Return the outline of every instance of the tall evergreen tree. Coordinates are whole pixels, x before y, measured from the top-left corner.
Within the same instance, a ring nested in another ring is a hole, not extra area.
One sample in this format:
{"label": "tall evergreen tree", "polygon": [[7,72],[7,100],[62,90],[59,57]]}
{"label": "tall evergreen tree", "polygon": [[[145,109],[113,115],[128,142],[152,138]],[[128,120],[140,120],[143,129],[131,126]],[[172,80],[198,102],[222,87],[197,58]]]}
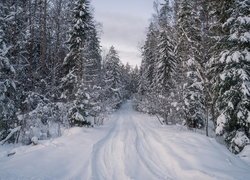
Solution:
{"label": "tall evergreen tree", "polygon": [[139,83],[139,79],[140,79],[138,66],[136,64],[135,69],[134,67],[131,73],[131,80],[130,84],[131,83],[130,87],[130,91],[133,93],[137,93],[138,91]]}
{"label": "tall evergreen tree", "polygon": [[[250,40],[249,36],[250,20],[250,3],[246,0],[233,0],[229,2],[226,2],[227,18],[221,17],[225,20],[222,25],[225,35],[221,40],[221,45],[223,50],[217,58],[215,58],[215,63],[214,67],[216,73],[214,89],[217,93],[216,106],[220,115],[217,119],[217,124],[216,133],[220,135],[225,135],[226,139],[230,146],[231,151],[235,153],[240,152],[247,142],[245,136],[249,137],[250,121],[250,85],[249,87],[250,78]],[[239,143],[238,138],[243,138],[246,140],[242,143]]]}
{"label": "tall evergreen tree", "polygon": [[7,30],[8,26],[8,19],[9,13],[8,8],[5,3],[1,2],[0,3],[0,140],[4,139],[8,134],[11,128],[14,128],[15,124],[17,108],[16,105],[16,99],[17,101],[16,93],[15,76],[16,72],[10,60],[8,55],[9,55],[11,47],[8,43],[8,39],[6,35]]}
{"label": "tall evergreen tree", "polygon": [[[65,58],[63,63],[65,71],[64,76],[62,80],[62,87],[63,93],[62,97],[64,97],[72,99],[77,90],[77,84],[83,82],[84,70],[86,63],[86,57],[82,56],[84,55],[83,51],[86,44],[87,35],[91,25],[90,22],[91,17],[89,9],[89,1],[87,0],[77,0],[75,4],[74,3],[72,18],[72,26],[70,32],[70,37],[67,43],[68,43],[69,47],[69,52]],[[67,96],[71,96],[72,97],[67,97]]]}
{"label": "tall evergreen tree", "polygon": [[[92,86],[95,85],[100,85],[101,65],[101,55],[100,43],[97,32],[96,27],[97,26],[92,25],[92,26],[88,32],[88,35],[86,45],[84,50],[84,54],[86,59],[85,72],[84,77],[85,75],[85,83],[86,83]],[[93,24],[95,23],[90,23]]]}
{"label": "tall evergreen tree", "polygon": [[112,46],[109,51],[105,59],[105,65],[104,63],[105,69],[105,77],[104,77],[106,93],[107,93],[107,97],[116,100],[119,104],[123,97],[122,92],[123,85],[121,79],[122,78],[120,60],[117,52],[114,47],[115,46]]}
{"label": "tall evergreen tree", "polygon": [[147,38],[145,44],[143,48],[144,68],[145,68],[143,73],[145,74],[145,77],[148,82],[148,85],[151,87],[153,83],[154,76],[155,70],[156,50],[157,46],[157,42],[158,30],[153,23],[151,23],[148,30]]}
{"label": "tall evergreen tree", "polygon": [[180,69],[183,77],[181,79],[183,87],[181,88],[183,91],[183,104],[186,123],[188,126],[196,128],[197,127],[202,127],[204,124],[205,116],[204,109],[205,111],[204,90],[204,82],[202,78],[201,73],[205,69],[200,69],[201,65],[203,65],[203,58],[201,54],[201,24],[199,14],[199,10],[200,6],[198,6],[197,1],[193,0],[191,1],[183,0],[179,5],[178,21],[177,25],[178,41],[177,57],[180,65]]}
{"label": "tall evergreen tree", "polygon": [[154,86],[159,88],[164,92],[165,92],[171,88],[172,85],[173,87],[173,82],[170,81],[173,80],[175,71],[176,63],[174,52],[174,47],[173,43],[166,30],[161,30],[161,31],[158,38],[158,56],[156,61],[155,76],[155,84]]}

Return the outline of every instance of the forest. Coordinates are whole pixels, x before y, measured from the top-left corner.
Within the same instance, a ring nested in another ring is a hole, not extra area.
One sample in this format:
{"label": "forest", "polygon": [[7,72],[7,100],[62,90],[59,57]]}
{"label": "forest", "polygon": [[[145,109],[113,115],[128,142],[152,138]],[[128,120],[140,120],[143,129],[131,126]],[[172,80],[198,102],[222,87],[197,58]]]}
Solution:
{"label": "forest", "polygon": [[36,144],[38,140],[45,140],[61,136],[63,130],[73,127],[86,127],[90,128],[103,125],[108,115],[120,108],[127,99],[133,99],[133,106],[137,111],[158,116],[164,124],[169,125],[179,124],[191,130],[196,129],[202,130],[209,136],[209,129],[224,140],[225,144],[232,153],[239,154],[250,142],[250,4],[249,0],[165,0],[161,2],[155,1],[153,14],[147,29],[146,40],[141,48],[142,56],[141,67],[133,67],[128,64],[124,65],[119,57],[119,52],[113,45],[107,53],[102,52],[100,41],[101,27],[99,22],[94,17],[94,9],[89,0],[0,0],[0,145],[19,143],[26,145]]}
{"label": "forest", "polygon": [[108,53],[102,58],[99,36],[99,32],[98,24],[93,17],[93,11],[89,1],[80,0],[73,2],[65,0],[22,0],[18,1],[12,0],[6,0],[0,2],[0,60],[1,69],[0,80],[0,135],[1,145],[7,141],[13,143],[21,142],[25,144],[31,143],[32,136],[41,139],[59,136],[61,127],[84,126],[91,126],[91,122],[95,124],[101,124],[106,112],[119,107],[123,100],[136,92],[137,81],[139,72],[138,68],[131,68],[130,65],[123,65],[120,60],[117,52],[114,47],[111,47]]}
{"label": "forest", "polygon": [[142,62],[140,69],[140,77],[137,101],[137,109],[144,112],[158,114],[164,118],[165,123],[170,124],[181,123],[190,128],[205,128],[208,137],[209,122],[213,123],[214,130],[217,135],[223,137],[230,151],[237,154],[249,143],[250,131],[250,19],[250,2],[246,0],[222,0],[218,1],[214,0],[203,1],[195,0],[175,0],[172,4],[167,0],[162,4],[155,3],[156,12],[148,28],[147,37],[143,47]]}

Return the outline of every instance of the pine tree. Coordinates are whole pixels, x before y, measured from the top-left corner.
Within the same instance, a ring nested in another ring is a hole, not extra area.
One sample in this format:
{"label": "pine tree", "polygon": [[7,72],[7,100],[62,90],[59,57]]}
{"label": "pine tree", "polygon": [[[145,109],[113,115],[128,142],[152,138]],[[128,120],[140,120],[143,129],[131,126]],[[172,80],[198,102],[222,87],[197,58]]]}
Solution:
{"label": "pine tree", "polygon": [[105,59],[105,75],[104,79],[107,98],[109,98],[114,101],[115,101],[115,104],[119,104],[121,101],[123,97],[122,93],[122,89],[121,74],[121,69],[120,60],[117,52],[114,47],[115,46],[112,46],[109,51]]}
{"label": "pine tree", "polygon": [[86,45],[84,50],[84,54],[86,59],[85,72],[85,83],[86,83],[92,86],[95,85],[100,85],[101,65],[101,57],[100,40],[99,40],[96,28],[93,24],[88,32],[88,35]]}
{"label": "pine tree", "polygon": [[172,10],[170,7],[169,2],[170,1],[166,0],[165,1],[160,10],[159,19],[159,33],[157,39],[157,56],[155,62],[155,72],[154,87],[160,88],[161,91],[165,92],[171,88],[171,80],[175,71],[176,63],[174,51],[174,44],[172,40],[171,33],[171,16]]}
{"label": "pine tree", "polygon": [[204,69],[199,67],[204,67],[204,60],[201,53],[201,41],[202,37],[201,32],[201,24],[199,14],[199,10],[200,6],[198,6],[197,1],[193,0],[191,1],[183,0],[179,5],[178,21],[177,25],[178,41],[178,45],[177,54],[179,65],[181,67],[177,68],[182,71],[181,73],[182,78],[180,78],[183,87],[179,88],[182,92],[182,103],[184,108],[183,111],[185,115],[185,119],[187,126],[195,128],[204,126],[205,114],[204,85],[204,76],[200,73],[204,73]]}
{"label": "pine tree", "polygon": [[9,29],[7,24],[8,18],[7,18],[10,12],[8,11],[8,7],[2,2],[0,2],[0,140],[5,139],[8,134],[11,129],[11,128],[15,128],[16,116],[17,109],[16,108],[16,91],[15,76],[16,72],[8,56],[11,48],[10,44],[8,44],[8,39],[6,35],[6,33]]}
{"label": "pine tree", "polygon": [[[217,119],[217,124],[216,133],[219,135],[224,135],[230,147],[230,150],[235,153],[239,153],[249,140],[245,136],[249,137],[250,121],[250,88],[249,84],[250,80],[250,53],[249,49],[250,45],[249,31],[250,25],[249,21],[250,7],[249,1],[245,0],[234,0],[225,3],[227,15],[220,18],[224,20],[222,26],[225,34],[221,40],[221,45],[223,50],[217,58],[215,58],[214,66],[214,70],[216,73],[214,91],[217,92],[216,107],[218,109],[219,115]],[[238,143],[240,138],[245,140],[243,143]]]}
{"label": "pine tree", "polygon": [[205,101],[205,97],[203,91],[204,90],[203,83],[199,77],[194,61],[190,60],[188,66],[189,71],[187,73],[187,81],[184,86],[184,94],[183,92],[184,98],[184,104],[185,122],[188,127],[193,128],[200,128],[204,127],[205,113],[205,105],[204,107]]}
{"label": "pine tree", "polygon": [[74,5],[73,12],[72,27],[70,31],[70,37],[67,43],[68,43],[69,47],[69,51],[70,51],[65,58],[63,63],[65,71],[63,80],[62,81],[62,87],[61,87],[63,91],[62,97],[65,97],[70,99],[74,98],[75,94],[77,90],[77,83],[81,83],[83,82],[84,70],[84,66],[86,63],[86,57],[82,56],[84,55],[83,50],[86,44],[87,35],[91,25],[90,22],[91,17],[89,9],[89,1],[87,0],[77,0],[77,1]]}
{"label": "pine tree", "polygon": [[128,64],[130,63],[126,63],[125,67],[123,64],[121,67],[121,79],[123,87],[123,91],[122,93],[124,97],[128,99],[131,95],[131,81],[132,83],[131,75],[132,67]]}
{"label": "pine tree", "polygon": [[156,52],[157,44],[157,39],[158,31],[159,30],[155,29],[155,25],[152,23],[151,23],[148,29],[147,38],[145,44],[143,48],[143,56],[144,70],[145,77],[147,80],[150,87],[152,86],[154,77],[155,69]]}
{"label": "pine tree", "polygon": [[173,82],[170,81],[173,80],[176,64],[176,62],[174,52],[174,47],[173,43],[168,35],[168,33],[166,30],[162,30],[159,35],[158,42],[158,57],[156,61],[155,76],[155,84],[154,86],[165,92],[173,86]]}
{"label": "pine tree", "polygon": [[140,79],[139,74],[139,70],[137,64],[134,69],[133,67],[133,69],[131,73],[131,83],[130,90],[132,93],[136,93],[138,92],[139,82],[139,77]]}

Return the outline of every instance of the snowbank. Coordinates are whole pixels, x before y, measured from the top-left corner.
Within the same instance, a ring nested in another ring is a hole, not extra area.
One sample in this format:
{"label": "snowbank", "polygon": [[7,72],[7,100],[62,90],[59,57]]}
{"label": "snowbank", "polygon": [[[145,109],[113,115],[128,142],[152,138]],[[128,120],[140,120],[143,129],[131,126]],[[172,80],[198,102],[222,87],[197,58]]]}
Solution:
{"label": "snowbank", "polygon": [[[191,132],[181,126],[162,126],[156,117],[136,112],[132,108],[131,102],[123,105],[121,109],[111,115],[110,120],[106,121],[104,126],[93,128],[74,128],[64,131],[63,136],[52,140],[40,141],[36,146],[32,145],[27,146],[15,147],[0,146],[0,178],[5,180],[14,179],[89,179],[99,180],[106,179],[122,180],[133,179],[137,180],[146,179],[154,180],[163,179],[181,179],[185,180],[202,179],[236,179],[243,180],[250,179],[250,164],[242,160],[249,160],[250,149],[248,145],[240,154],[239,157],[233,154],[224,146],[216,142],[216,140],[197,133]],[[10,152],[16,152],[11,156],[6,156]]]}

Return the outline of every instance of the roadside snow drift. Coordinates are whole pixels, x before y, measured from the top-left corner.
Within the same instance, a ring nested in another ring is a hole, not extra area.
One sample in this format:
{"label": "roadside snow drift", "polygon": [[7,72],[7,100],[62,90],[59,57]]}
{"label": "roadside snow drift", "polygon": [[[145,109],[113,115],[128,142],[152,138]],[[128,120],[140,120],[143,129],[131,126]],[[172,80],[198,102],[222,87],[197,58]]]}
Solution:
{"label": "roadside snow drift", "polygon": [[[187,131],[180,127],[176,126],[161,126],[157,119],[148,115],[139,113],[132,109],[132,103],[128,102],[122,106],[122,108],[111,116],[109,121],[105,123],[105,126],[96,128],[73,128],[65,132],[62,137],[49,141],[40,141],[37,146],[23,146],[8,151],[6,146],[0,147],[0,180],[19,179],[61,179],[102,180],[106,179],[121,180],[127,180],[131,179],[139,180],[170,179],[199,179],[203,180],[210,179],[250,179],[250,166],[239,158],[231,153],[223,146],[217,143],[214,139],[205,137],[205,136]],[[9,152],[15,152],[14,156],[6,157]]]}

